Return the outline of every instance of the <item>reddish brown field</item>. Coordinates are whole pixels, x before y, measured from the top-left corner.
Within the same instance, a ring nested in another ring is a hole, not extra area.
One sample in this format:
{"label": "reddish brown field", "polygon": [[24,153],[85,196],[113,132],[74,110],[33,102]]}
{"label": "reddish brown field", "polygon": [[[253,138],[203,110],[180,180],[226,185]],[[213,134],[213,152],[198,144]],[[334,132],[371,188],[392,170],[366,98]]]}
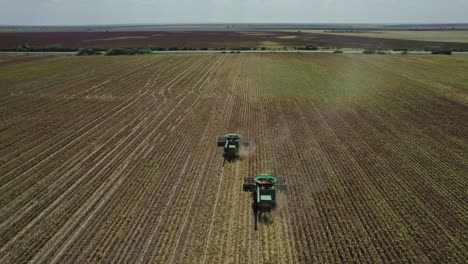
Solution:
{"label": "reddish brown field", "polygon": [[[468,56],[381,56],[314,54],[192,54],[180,55],[62,57],[9,65],[0,69],[0,255],[0,263],[378,263],[466,263],[468,256],[467,188],[468,184],[468,74]],[[242,192],[243,178],[267,172],[287,180],[288,191],[280,195],[278,210],[255,231],[250,194]],[[216,147],[216,138],[226,132],[239,132],[251,140],[250,152],[236,163],[223,163],[222,149]]]}
{"label": "reddish brown field", "polygon": [[14,49],[24,42],[35,48],[44,48],[50,45],[59,44],[66,48],[81,48],[85,47],[96,48],[129,47],[150,47],[169,48],[173,47],[184,48],[236,48],[243,47],[256,48],[264,46],[270,46],[272,42],[277,47],[295,47],[309,45],[315,45],[323,47],[352,48],[383,48],[390,49],[397,48],[420,49],[446,48],[453,49],[468,49],[468,43],[451,43],[373,38],[306,33],[270,32],[245,32],[223,31],[166,32],[162,31],[141,32],[129,31],[125,32],[44,32],[0,33],[0,49]]}

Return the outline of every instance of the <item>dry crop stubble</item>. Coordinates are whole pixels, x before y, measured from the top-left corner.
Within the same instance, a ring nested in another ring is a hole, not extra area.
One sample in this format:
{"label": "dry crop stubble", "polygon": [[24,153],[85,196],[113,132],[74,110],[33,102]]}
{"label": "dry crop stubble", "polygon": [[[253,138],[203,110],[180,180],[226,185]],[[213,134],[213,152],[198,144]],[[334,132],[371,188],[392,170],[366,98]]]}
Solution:
{"label": "dry crop stubble", "polygon": [[[248,263],[373,262],[463,263],[467,256],[464,235],[467,231],[465,198],[468,147],[465,121],[468,114],[464,101],[467,96],[466,78],[462,73],[468,70],[468,59],[464,57],[412,56],[373,56],[309,54],[221,54],[217,55],[164,55],[133,57],[68,57],[11,61],[0,71],[1,139],[0,188],[2,192],[0,225],[2,262],[95,262]],[[254,231],[251,194],[241,192],[243,179],[259,173],[269,173],[287,179],[288,192],[279,195],[277,211],[263,219],[258,231]],[[216,137],[227,132],[239,132],[250,140],[249,148],[241,149],[241,159],[235,163],[223,163],[222,150],[215,146]]]}

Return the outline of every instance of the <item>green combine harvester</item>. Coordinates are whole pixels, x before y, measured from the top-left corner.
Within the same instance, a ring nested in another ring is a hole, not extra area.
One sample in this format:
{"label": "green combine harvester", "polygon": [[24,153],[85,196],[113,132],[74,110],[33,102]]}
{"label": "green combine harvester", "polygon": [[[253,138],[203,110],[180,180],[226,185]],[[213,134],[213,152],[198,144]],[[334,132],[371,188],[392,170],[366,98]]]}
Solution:
{"label": "green combine harvester", "polygon": [[243,188],[244,192],[252,192],[253,203],[253,207],[255,218],[255,230],[257,230],[257,222],[259,214],[268,213],[274,210],[277,206],[276,201],[276,191],[286,191],[286,183],[284,179],[279,179],[274,176],[266,174],[261,174],[252,178],[248,178],[244,179]]}
{"label": "green combine harvester", "polygon": [[217,145],[219,147],[223,147],[224,149],[224,157],[226,161],[232,162],[237,158],[239,157],[239,151],[240,147],[248,147],[249,145],[249,141],[245,139],[243,139],[239,133],[229,133],[218,138]]}

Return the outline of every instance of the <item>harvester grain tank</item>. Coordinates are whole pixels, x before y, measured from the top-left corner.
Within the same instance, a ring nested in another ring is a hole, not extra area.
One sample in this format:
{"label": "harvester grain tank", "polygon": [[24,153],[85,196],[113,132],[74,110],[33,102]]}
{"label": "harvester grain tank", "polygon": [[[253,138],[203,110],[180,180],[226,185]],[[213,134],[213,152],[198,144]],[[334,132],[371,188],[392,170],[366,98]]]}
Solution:
{"label": "harvester grain tank", "polygon": [[258,215],[264,213],[268,213],[274,210],[277,206],[276,200],[277,196],[277,191],[286,192],[286,183],[284,179],[280,179],[274,176],[266,174],[261,174],[252,178],[248,178],[244,179],[243,188],[244,192],[252,192],[253,203],[253,207],[255,218],[255,229],[257,229],[257,221]]}
{"label": "harvester grain tank", "polygon": [[217,145],[219,147],[223,147],[224,151],[224,155],[225,159],[229,161],[234,161],[238,156],[239,158],[239,151],[241,147],[248,147],[249,145],[249,141],[245,139],[243,139],[239,133],[229,133],[218,138]]}

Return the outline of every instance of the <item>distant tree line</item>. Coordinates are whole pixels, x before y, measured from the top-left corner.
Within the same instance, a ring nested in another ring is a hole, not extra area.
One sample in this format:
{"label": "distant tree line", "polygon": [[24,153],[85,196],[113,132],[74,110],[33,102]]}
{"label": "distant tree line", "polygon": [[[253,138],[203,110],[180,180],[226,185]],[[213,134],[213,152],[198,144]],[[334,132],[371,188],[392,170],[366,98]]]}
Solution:
{"label": "distant tree line", "polygon": [[[32,47],[26,43],[22,43],[15,48],[1,49],[0,50],[5,51],[32,52],[77,52],[77,55],[81,56],[90,55],[101,55],[102,53],[108,56],[121,55],[132,55],[149,54],[155,51],[176,51],[183,50],[181,51],[202,50],[237,50],[241,51],[252,50],[289,50],[287,49],[296,50],[319,50],[318,46],[312,44],[296,47],[267,47],[263,46],[257,47],[248,47],[244,46],[236,47],[216,47],[212,48],[204,47],[199,48],[189,47],[171,47],[167,48],[150,46],[143,48],[112,48],[108,49],[104,48],[66,48],[60,43],[53,44],[43,47]],[[423,50],[436,54],[450,55],[454,52],[467,52],[468,50],[460,48],[456,49],[439,48],[437,49],[427,47]],[[385,50],[377,48],[364,49],[363,54],[387,54]],[[400,51],[404,54],[408,54],[409,49],[405,48],[394,48],[393,51]],[[320,47],[323,49],[335,49],[335,53],[341,53],[338,47]]]}
{"label": "distant tree line", "polygon": [[452,50],[444,49],[435,49],[434,51],[433,49],[431,53],[437,55],[452,55]]}
{"label": "distant tree line", "polygon": [[151,54],[152,52],[152,50],[147,48],[112,48],[108,50],[105,53],[106,56],[125,55],[136,55]]}
{"label": "distant tree line", "polygon": [[363,51],[363,54],[374,54],[383,55],[388,54],[383,50],[375,49],[377,50],[371,49],[367,49]]}
{"label": "distant tree line", "polygon": [[79,56],[96,55],[102,55],[102,52],[98,50],[91,48],[80,48],[77,53],[76,55]]}

